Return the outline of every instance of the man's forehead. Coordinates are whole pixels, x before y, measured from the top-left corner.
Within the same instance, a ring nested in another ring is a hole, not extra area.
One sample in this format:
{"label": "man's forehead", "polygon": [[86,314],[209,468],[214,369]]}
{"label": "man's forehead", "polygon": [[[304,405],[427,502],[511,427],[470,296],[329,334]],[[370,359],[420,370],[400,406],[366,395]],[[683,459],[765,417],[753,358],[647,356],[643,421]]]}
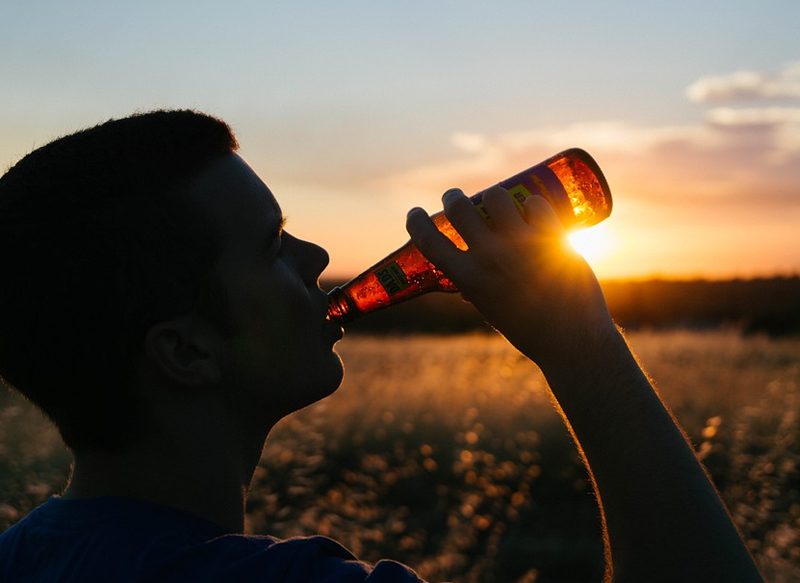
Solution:
{"label": "man's forehead", "polygon": [[268,197],[267,198],[271,205],[276,215],[280,218],[283,216],[282,210],[277,200],[269,189],[267,188]]}
{"label": "man's forehead", "polygon": [[268,217],[275,221],[281,221],[282,212],[279,204],[268,187],[241,157],[234,153],[213,162],[195,180],[195,192],[214,215],[259,218],[263,220]]}

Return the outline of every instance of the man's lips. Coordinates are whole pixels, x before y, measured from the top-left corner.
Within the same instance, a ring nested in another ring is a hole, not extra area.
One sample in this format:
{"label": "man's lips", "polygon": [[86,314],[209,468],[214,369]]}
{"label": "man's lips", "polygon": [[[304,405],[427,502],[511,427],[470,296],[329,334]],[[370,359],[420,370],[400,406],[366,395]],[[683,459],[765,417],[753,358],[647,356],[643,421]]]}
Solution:
{"label": "man's lips", "polygon": [[323,327],[327,334],[336,341],[340,340],[344,334],[344,330],[338,321],[334,320],[326,319]]}
{"label": "man's lips", "polygon": [[325,294],[320,288],[321,295],[320,299],[321,309],[321,313],[323,320],[328,320],[328,313],[330,305],[330,300],[327,294]]}
{"label": "man's lips", "polygon": [[328,317],[329,299],[327,295],[323,293],[321,298],[323,306],[322,310],[323,328],[335,341],[340,339],[344,336],[344,331],[339,321]]}

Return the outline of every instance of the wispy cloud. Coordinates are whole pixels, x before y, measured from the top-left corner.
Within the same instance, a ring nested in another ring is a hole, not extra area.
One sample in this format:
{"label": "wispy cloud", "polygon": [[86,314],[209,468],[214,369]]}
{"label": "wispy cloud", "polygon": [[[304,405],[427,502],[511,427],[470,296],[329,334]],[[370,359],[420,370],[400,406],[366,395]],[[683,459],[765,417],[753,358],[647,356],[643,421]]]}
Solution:
{"label": "wispy cloud", "polygon": [[[791,205],[800,207],[800,104],[792,105],[786,105],[710,108],[703,123],[671,126],[644,126],[622,121],[600,121],[494,134],[458,132],[451,136],[452,156],[436,163],[408,168],[384,177],[380,182],[383,192],[393,192],[404,202],[411,197],[437,205],[434,195],[457,183],[468,191],[476,191],[518,171],[556,151],[574,146],[583,147],[595,155],[616,189],[639,201],[681,203],[689,205],[717,204],[724,198],[729,205]],[[800,97],[800,62],[796,62],[773,74],[746,72],[700,79],[686,91],[694,101],[714,103],[727,99],[761,99]]]}
{"label": "wispy cloud", "polygon": [[800,98],[800,62],[794,62],[787,65],[776,73],[769,73],[753,71],[739,71],[723,75],[703,77],[690,85],[685,92],[690,101],[701,103],[713,103],[748,100],[783,99]]}
{"label": "wispy cloud", "polygon": [[583,147],[595,156],[606,171],[615,189],[641,201],[701,202],[722,199],[757,202],[763,204],[795,198],[800,182],[800,124],[796,110],[767,113],[753,111],[729,112],[713,109],[706,123],[695,125],[650,127],[621,122],[598,122],[492,135],[459,133],[452,136],[453,154],[449,159],[433,164],[425,164],[394,173],[381,180],[381,191],[394,193],[402,202],[412,198],[436,204],[435,195],[456,184],[468,191],[476,191],[517,172],[559,150],[574,146]]}
{"label": "wispy cloud", "polygon": [[790,124],[800,124],[800,107],[774,107],[752,108],[726,108],[713,108],[708,115],[708,119],[711,123],[724,126],[772,126]]}
{"label": "wispy cloud", "polygon": [[[785,66],[776,73],[741,71],[727,75],[702,78],[688,87],[687,96],[695,102],[708,103],[732,102],[747,100],[752,104],[748,107],[717,107],[710,110],[707,115],[708,124],[717,128],[738,132],[737,140],[759,140],[765,159],[775,165],[794,160],[800,152],[800,60]],[[782,106],[766,103],[781,100],[787,104]]]}
{"label": "wispy cloud", "polygon": [[442,207],[437,194],[452,186],[459,186],[472,193],[521,170],[559,150],[578,145],[589,151],[604,169],[615,197],[615,220],[608,223],[618,243],[618,252],[595,266],[604,278],[658,273],[727,276],[793,271],[800,267],[800,256],[794,244],[800,212],[800,122],[797,108],[725,110],[712,109],[704,123],[679,126],[644,126],[618,121],[576,124],[497,134],[458,132],[451,137],[452,155],[443,161],[412,167],[383,178],[379,190],[392,195],[399,211],[418,203],[432,212]]}

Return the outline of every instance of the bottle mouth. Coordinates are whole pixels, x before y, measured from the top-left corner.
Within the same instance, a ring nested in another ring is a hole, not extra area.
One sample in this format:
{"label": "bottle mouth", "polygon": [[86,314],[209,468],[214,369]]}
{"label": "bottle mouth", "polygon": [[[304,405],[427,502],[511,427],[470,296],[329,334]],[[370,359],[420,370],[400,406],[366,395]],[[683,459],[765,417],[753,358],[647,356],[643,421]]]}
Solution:
{"label": "bottle mouth", "polygon": [[352,319],[354,312],[352,305],[347,296],[344,292],[341,287],[337,287],[328,292],[329,304],[326,319],[331,320],[336,320],[341,324]]}
{"label": "bottle mouth", "polygon": [[610,215],[612,208],[612,197],[607,181],[598,164],[586,151],[579,148],[572,148],[562,153],[567,155],[556,155],[554,161],[547,166],[556,174],[564,186],[570,201],[573,213],[573,227],[588,227],[598,223]]}

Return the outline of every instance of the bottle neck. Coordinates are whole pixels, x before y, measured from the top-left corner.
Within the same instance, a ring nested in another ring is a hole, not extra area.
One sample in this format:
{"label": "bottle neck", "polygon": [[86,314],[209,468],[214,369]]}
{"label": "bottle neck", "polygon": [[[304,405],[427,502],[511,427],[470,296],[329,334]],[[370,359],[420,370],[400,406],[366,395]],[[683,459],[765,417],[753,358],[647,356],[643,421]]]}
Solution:
{"label": "bottle neck", "polygon": [[329,320],[337,320],[342,324],[351,320],[358,314],[357,309],[352,304],[347,295],[344,291],[342,285],[328,292],[329,304],[327,315]]}

